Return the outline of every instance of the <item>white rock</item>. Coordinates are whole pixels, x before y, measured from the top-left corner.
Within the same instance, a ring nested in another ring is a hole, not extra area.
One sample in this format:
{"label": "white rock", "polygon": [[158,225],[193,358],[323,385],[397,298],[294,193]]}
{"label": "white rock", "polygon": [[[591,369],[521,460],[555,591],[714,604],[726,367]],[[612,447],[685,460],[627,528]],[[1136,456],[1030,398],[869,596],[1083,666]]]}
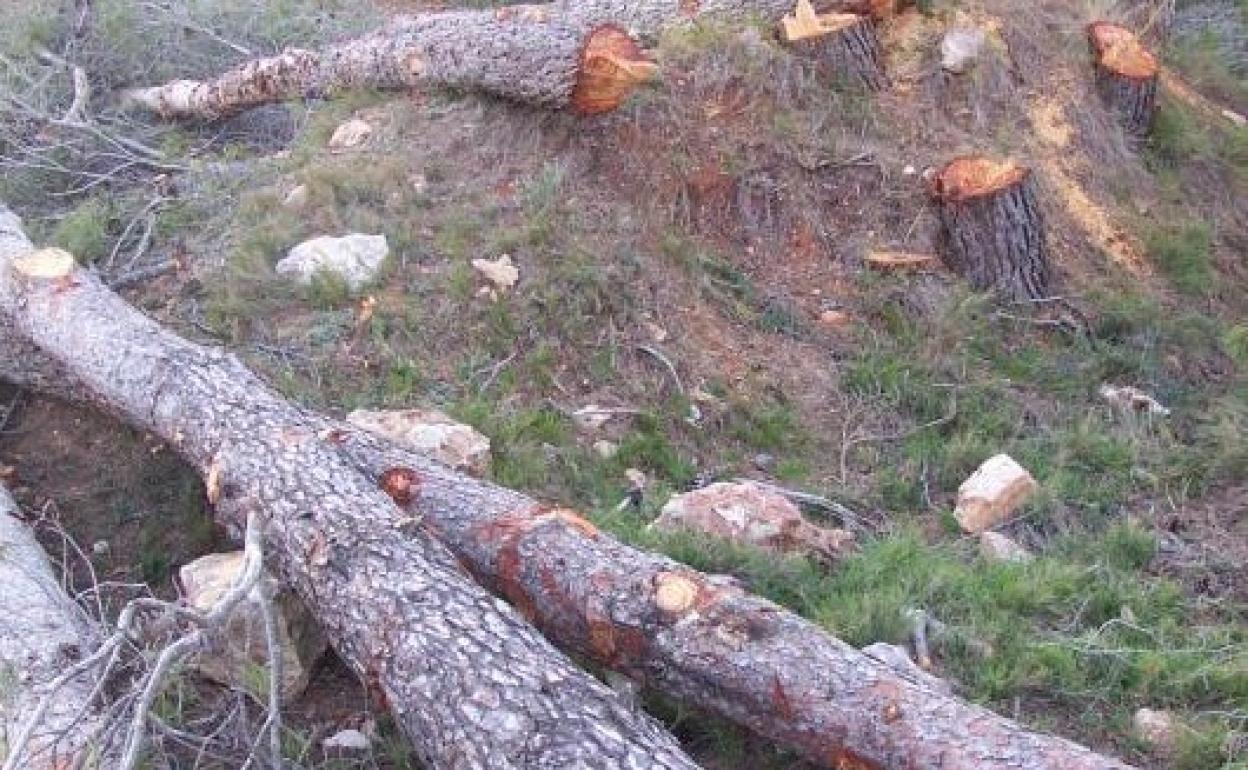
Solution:
{"label": "white rock", "polygon": [[620,410],[593,404],[589,404],[574,411],[571,416],[574,424],[578,430],[587,433],[595,432],[599,430],[614,417],[621,414]]}
{"label": "white rock", "polygon": [[504,255],[495,260],[476,259],[472,260],[472,266],[500,291],[505,292],[515,285],[519,277],[518,269],[514,266],[509,255]]}
{"label": "white rock", "polygon": [[1150,746],[1157,749],[1167,749],[1172,747],[1174,743],[1174,721],[1170,713],[1141,707],[1133,716],[1133,731],[1136,737]]}
{"label": "white rock", "polygon": [[283,205],[287,208],[296,210],[301,209],[309,203],[310,195],[308,187],[303,184],[299,184],[291,189],[287,194],[283,200]]}
{"label": "white rock", "polygon": [[993,531],[985,531],[980,533],[979,540],[980,553],[989,561],[1000,562],[1027,563],[1034,559],[1033,554],[1026,548],[1007,536]]}
{"label": "white rock", "polygon": [[324,749],[329,750],[356,751],[367,751],[371,744],[367,736],[361,731],[354,729],[345,729],[325,739],[322,744]]}
{"label": "white rock", "polygon": [[277,274],[292,275],[302,284],[309,284],[316,274],[323,271],[340,275],[352,291],[357,291],[375,279],[389,251],[386,236],[354,233],[341,237],[323,236],[311,239],[296,246],[275,267]]}
{"label": "white rock", "polygon": [[1107,383],[1100,386],[1099,393],[1102,398],[1114,408],[1125,414],[1134,414],[1145,413],[1150,415],[1164,417],[1170,415],[1170,410],[1164,406],[1153,397],[1141,390],[1132,386],[1116,386]]}
{"label": "white rock", "polygon": [[347,418],[350,423],[414,451],[431,457],[451,467],[480,475],[488,471],[491,455],[490,439],[472,427],[455,421],[440,411],[411,409],[395,411],[379,411],[357,410],[350,413]]}
{"label": "white rock", "polygon": [[[197,657],[195,666],[203,676],[218,682],[246,687],[247,683],[253,682],[256,666],[267,669],[268,653],[260,605],[250,596],[240,602],[227,618],[223,629],[211,636],[209,648]],[[281,694],[284,701],[291,701],[304,690],[310,678],[312,669],[328,647],[327,639],[311,614],[296,596],[265,573],[263,579],[275,595],[274,602],[282,660]],[[187,602],[196,611],[207,612],[229,590],[243,566],[243,551],[207,555],[185,565],[178,571]]]}
{"label": "white rock", "polygon": [[998,454],[985,461],[960,487],[955,517],[965,532],[978,533],[991,528],[1005,519],[1023,503],[1039,486],[1028,471],[1006,454]]}
{"label": "white rock", "polygon": [[102,556],[109,554],[111,550],[111,547],[109,542],[105,540],[100,540],[93,543],[92,548],[93,555]]}
{"label": "white rock", "polygon": [[372,129],[370,124],[360,118],[354,118],[336,127],[327,145],[331,151],[339,151],[354,148],[363,144],[371,137]]}
{"label": "white rock", "polygon": [[608,460],[613,458],[618,452],[618,445],[612,442],[605,440],[598,440],[593,445],[593,450],[601,459]]}
{"label": "white rock", "polygon": [[943,69],[955,74],[962,74],[970,69],[978,58],[986,41],[986,36],[983,30],[972,28],[954,28],[945,33],[941,43],[941,65]]}

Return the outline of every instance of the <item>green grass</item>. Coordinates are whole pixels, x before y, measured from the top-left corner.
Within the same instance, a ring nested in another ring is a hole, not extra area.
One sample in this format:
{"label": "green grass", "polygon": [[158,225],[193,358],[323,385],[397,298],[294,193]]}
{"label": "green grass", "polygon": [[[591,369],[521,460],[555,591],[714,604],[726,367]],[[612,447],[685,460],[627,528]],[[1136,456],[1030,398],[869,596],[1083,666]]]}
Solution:
{"label": "green grass", "polygon": [[1211,264],[1211,232],[1208,225],[1201,223],[1190,223],[1176,226],[1172,225],[1156,229],[1146,236],[1146,247],[1151,259],[1167,276],[1179,291],[1189,295],[1204,294],[1210,290],[1214,276]]}

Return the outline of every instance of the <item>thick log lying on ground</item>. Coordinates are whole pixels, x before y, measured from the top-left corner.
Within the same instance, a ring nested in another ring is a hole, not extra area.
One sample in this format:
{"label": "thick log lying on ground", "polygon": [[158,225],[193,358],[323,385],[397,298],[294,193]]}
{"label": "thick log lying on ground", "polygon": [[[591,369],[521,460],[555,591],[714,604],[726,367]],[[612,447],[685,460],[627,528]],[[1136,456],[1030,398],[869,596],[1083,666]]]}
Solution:
{"label": "thick log lying on ground", "polygon": [[1143,140],[1150,131],[1155,114],[1159,67],[1156,58],[1146,50],[1133,33],[1123,27],[1104,22],[1096,22],[1088,26],[1087,31],[1090,46],[1094,59],[1096,86],[1101,98],[1120,116],[1127,134],[1137,143]]}
{"label": "thick log lying on ground", "polygon": [[[84,613],[65,593],[31,530],[17,518],[17,506],[5,488],[0,484],[0,763],[10,761],[27,770],[59,770],[81,760],[84,768],[99,767],[100,757],[92,757],[92,737],[99,717],[87,708],[93,684],[86,678],[69,681],[49,695],[42,721],[25,741],[19,739],[27,721],[48,693],[49,687],[68,666],[93,649],[98,634]],[[25,743],[20,756],[5,755],[20,743]]]}
{"label": "thick log lying on ground", "polygon": [[873,21],[869,17],[843,13],[817,14],[808,0],[799,0],[795,13],[784,17],[781,23],[781,39],[798,53],[816,60],[832,76],[858,83],[869,90],[877,91],[888,87],[888,80],[884,72],[882,52]]}
{"label": "thick log lying on ground", "polygon": [[670,735],[567,660],[510,609],[472,582],[444,546],[402,512],[387,493],[400,497],[402,474],[387,475],[385,489],[350,466],[318,431],[319,421],[284,400],[229,354],[182,340],[130,307],[91,274],[76,267],[71,256],[56,249],[12,255],[29,247],[15,217],[0,207],[0,314],[9,330],[37,347],[90,400],[132,425],[158,435],[203,473],[209,498],[221,523],[239,528],[251,510],[265,515],[264,547],[271,568],[299,593],[324,627],[335,648],[390,710],[424,762],[431,768],[694,768]]}
{"label": "thick log lying on ground", "polygon": [[129,102],[167,117],[219,118],[261,104],[358,88],[393,89],[434,86],[481,91],[532,104],[554,108],[570,108],[582,114],[596,114],[617,108],[637,84],[652,77],[656,69],[627,34],[615,26],[582,27],[547,18],[547,14],[498,14],[487,11],[451,11],[414,16],[364,37],[341,43],[320,52],[293,49],[277,56],[253,60],[208,81],[179,80],[160,86],[134,90],[126,94]]}
{"label": "thick log lying on ground", "polygon": [[[635,34],[652,36],[668,28],[692,21],[711,20],[731,22],[745,22],[756,20],[771,24],[777,23],[794,9],[794,0],[557,0],[549,6],[522,6],[526,8],[548,8],[551,16],[582,25],[603,24],[619,24]],[[839,12],[866,15],[878,20],[891,15],[905,3],[898,0],[816,0],[815,5],[820,12]]]}
{"label": "thick log lying on ground", "polygon": [[1010,161],[999,161],[979,156],[966,156],[952,160],[935,174],[931,188],[938,207],[940,223],[939,250],[946,263],[979,290],[993,290],[1005,299],[1016,300],[1040,299],[1047,296],[1050,275],[1047,241],[1043,217],[1037,201],[1031,171]]}
{"label": "thick log lying on ground", "polygon": [[[820,766],[835,768],[981,768],[985,770],[1121,770],[1128,766],[1061,739],[1029,732],[1016,723],[932,689],[929,684],[850,647],[782,608],[663,557],[626,546],[571,512],[543,506],[526,496],[465,476],[344,423],[293,411],[231,357],[175,340],[115,300],[87,275],[73,286],[17,309],[0,284],[0,318],[15,311],[27,320],[17,326],[49,349],[101,357],[118,337],[141,342],[150,359],[146,364],[102,371],[103,363],[63,362],[72,378],[121,379],[120,390],[155,389],[152,411],[132,415],[112,398],[104,401],[135,423],[156,425],[195,462],[208,469],[209,488],[223,507],[251,487],[263,495],[326,494],[335,508],[351,493],[367,497],[373,489],[355,487],[350,476],[374,478],[405,508],[383,523],[355,511],[350,528],[325,529],[325,514],[295,500],[271,547],[307,554],[305,569],[319,582],[357,563],[360,550],[375,550],[378,560],[394,562],[407,552],[394,542],[402,531],[427,550],[426,529],[451,546],[461,561],[566,648],[638,679],[671,696],[751,728],[797,750]],[[381,669],[376,681],[402,684],[404,674],[424,682],[434,674],[412,668],[406,644],[415,644],[435,667],[440,656],[414,635],[422,628],[447,644],[475,649],[482,666],[522,677],[537,664],[514,662],[520,670],[494,669],[500,658],[472,647],[477,623],[456,604],[447,620],[428,607],[421,627],[399,601],[393,621],[369,616],[368,591],[389,606],[396,588],[370,580],[360,575],[354,622],[330,627],[336,637],[360,636],[344,648],[361,671]],[[332,593],[320,592],[297,567],[288,577],[322,612],[336,600]],[[212,399],[236,399],[206,411],[188,402],[183,389],[210,386]],[[260,466],[238,467],[239,442],[273,453]],[[194,450],[190,435],[231,439],[213,458]],[[318,478],[316,489],[274,486],[290,472]],[[27,328],[37,318],[53,331]],[[371,621],[381,626],[371,634],[359,625]],[[233,426],[205,424],[224,416]],[[616,766],[599,760],[586,766]],[[0,361],[0,377],[11,368]],[[426,598],[442,602],[441,591]]]}

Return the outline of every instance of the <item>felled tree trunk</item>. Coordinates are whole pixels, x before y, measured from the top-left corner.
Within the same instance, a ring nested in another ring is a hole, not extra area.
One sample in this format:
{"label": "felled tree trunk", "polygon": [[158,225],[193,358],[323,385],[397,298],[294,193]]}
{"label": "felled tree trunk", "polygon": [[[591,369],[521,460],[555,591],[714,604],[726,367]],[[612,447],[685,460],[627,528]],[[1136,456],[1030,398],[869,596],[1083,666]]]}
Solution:
{"label": "felled tree trunk", "polygon": [[977,289],[994,291],[1004,299],[1013,300],[1041,299],[1047,296],[1050,277],[1047,240],[1043,217],[1038,204],[1030,170],[1009,161],[997,161],[980,156],[968,156],[955,159],[938,171],[932,181],[932,191],[937,203],[941,227],[939,241],[941,256],[952,269],[964,277]]}
{"label": "felled tree trunk", "polygon": [[[200,465],[222,508],[239,494],[233,449],[217,462],[189,449],[188,431],[238,432],[204,425],[223,413],[186,404],[176,380],[206,381],[237,401],[225,412],[246,411],[241,437],[278,435],[259,448],[264,458],[240,477],[269,494],[307,496],[309,489],[273,487],[285,475],[291,453],[318,452],[316,462],[296,461],[294,472],[319,478],[315,495],[328,494],[334,507],[348,494],[371,495],[374,486],[356,487],[350,477],[375,479],[404,509],[384,522],[362,514],[363,501],[349,519],[323,536],[326,514],[292,500],[285,529],[298,539],[290,545],[279,534],[271,536],[283,552],[307,553],[307,576],[296,570],[287,576],[323,614],[334,593],[317,593],[308,577],[358,567],[357,551],[376,549],[375,558],[397,565],[403,532],[427,549],[426,530],[449,545],[474,575],[487,582],[564,648],[647,683],[659,691],[752,729],[794,749],[823,768],[974,768],[985,770],[1123,770],[1126,765],[1059,738],[1033,733],[982,708],[946,695],[923,681],[846,645],[774,603],[746,594],[728,581],[699,573],[662,556],[625,546],[571,511],[549,508],[521,494],[455,472],[342,422],[293,411],[231,357],[173,340],[86,276],[61,301],[43,299],[29,310],[31,320],[50,317],[56,333],[38,334],[43,349],[82,352],[76,335],[100,340],[89,346],[101,356],[119,335],[161,352],[148,369],[110,374],[126,383],[159,374],[153,411],[129,417],[137,425],[158,422],[174,444]],[[429,656],[427,665],[438,666],[441,651],[422,643],[420,629],[471,658],[478,625],[512,620],[480,620],[449,607],[451,620],[429,608],[418,626],[408,610],[393,617],[370,613],[374,601],[389,609],[396,587],[361,577],[352,627],[362,640],[343,646],[367,681],[401,682],[404,674],[424,683],[432,675],[414,666],[412,657]],[[488,653],[479,664],[491,670],[523,677],[539,664],[517,660],[518,670],[493,667],[505,663]],[[0,291],[0,319],[15,310],[10,294]],[[70,375],[106,376],[92,367],[75,364]],[[413,573],[392,569],[384,574],[392,583]],[[431,604],[443,601],[437,586],[426,587]],[[681,766],[656,751],[656,765]],[[371,634],[355,626],[372,621],[381,627]],[[615,767],[619,764],[597,760],[586,767]],[[446,703],[427,705],[445,715]]]}
{"label": "felled tree trunk", "polygon": [[[50,686],[64,670],[93,649],[97,632],[80,608],[64,592],[43,551],[29,528],[17,519],[17,506],[5,488],[0,484],[0,764],[10,760],[26,770],[61,770],[80,760],[85,768],[104,767],[104,758],[93,755],[92,744],[98,717],[88,706],[93,682],[89,676],[68,682],[52,693]],[[46,696],[48,700],[42,721],[26,742],[19,757],[10,756],[29,718]]]}
{"label": "felled tree trunk", "polygon": [[340,655],[357,672],[378,702],[389,708],[424,762],[431,768],[694,768],[671,736],[553,649],[531,626],[469,579],[449,551],[396,506],[390,495],[403,500],[403,474],[389,474],[379,482],[349,466],[320,430],[320,421],[287,402],[230,355],[183,340],[137,312],[59,249],[31,252],[16,218],[0,207],[0,314],[12,332],[38,348],[85,397],[136,427],[157,434],[201,472],[218,520],[238,530],[251,510],[266,517],[264,546],[269,565],[311,608]]}
{"label": "felled tree trunk", "polygon": [[808,0],[799,0],[795,13],[783,18],[781,25],[781,37],[795,52],[815,60],[834,77],[858,83],[869,90],[877,91],[888,87],[888,80],[884,72],[882,52],[875,29],[875,23],[867,16],[843,13],[817,14]]}
{"label": "felled tree trunk", "polygon": [[250,61],[209,81],[181,80],[128,92],[127,101],[166,117],[215,119],[258,105],[312,95],[325,95],[356,88],[391,89],[436,86],[485,92],[531,104],[553,108],[569,108],[584,115],[610,111],[620,105],[636,85],[654,76],[655,69],[628,34],[613,26],[587,28],[549,19],[546,13],[501,14],[489,11],[448,11],[407,17],[381,31],[319,51],[291,49],[277,56]]}
{"label": "felled tree trunk", "polygon": [[1101,98],[1120,116],[1126,133],[1137,144],[1143,141],[1149,133],[1156,111],[1156,99],[1159,68],[1155,57],[1145,49],[1133,33],[1122,27],[1104,22],[1096,22],[1088,26],[1087,33],[1094,58],[1096,86]]}

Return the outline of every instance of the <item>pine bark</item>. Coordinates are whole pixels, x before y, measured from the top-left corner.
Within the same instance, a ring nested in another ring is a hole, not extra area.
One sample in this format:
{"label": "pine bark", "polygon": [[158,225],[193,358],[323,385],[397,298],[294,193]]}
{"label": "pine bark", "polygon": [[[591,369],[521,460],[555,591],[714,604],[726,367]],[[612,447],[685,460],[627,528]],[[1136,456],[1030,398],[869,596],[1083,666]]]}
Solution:
{"label": "pine bark", "polygon": [[360,88],[399,89],[433,86],[483,92],[543,107],[569,108],[586,115],[609,111],[620,104],[636,84],[652,76],[654,68],[627,34],[613,27],[587,28],[550,19],[545,12],[448,11],[403,17],[383,30],[318,51],[291,49],[277,56],[253,60],[208,81],[181,80],[128,92],[128,102],[169,118],[217,119],[257,105]]}
{"label": "pine bark", "polygon": [[[316,588],[326,573],[358,568],[352,554],[371,550],[382,563],[350,601],[360,616],[346,627],[330,625],[336,639],[360,634],[360,641],[336,642],[368,680],[387,682],[390,691],[403,689],[404,676],[424,682],[432,674],[411,664],[410,645],[434,667],[442,655],[413,636],[424,627],[447,647],[471,646],[481,621],[454,611],[413,620],[398,601],[394,621],[368,614],[372,602],[391,602],[395,581],[412,573],[402,536],[429,552],[428,533],[450,546],[461,562],[566,650],[628,675],[678,700],[728,719],[793,748],[820,767],[932,770],[966,766],[988,770],[1123,770],[1129,766],[1059,738],[1028,731],[1016,723],[934,689],[928,682],[851,648],[815,625],[730,583],[617,541],[571,511],[544,506],[527,496],[466,476],[339,421],[291,410],[231,357],[181,342],[144,320],[134,338],[151,351],[151,365],[100,370],[79,361],[63,363],[79,381],[119,378],[128,393],[139,379],[160,396],[130,421],[155,425],[194,462],[237,472],[237,450],[227,444],[209,458],[196,450],[189,436],[210,429],[215,441],[252,443],[279,432],[255,452],[264,460],[238,478],[284,500],[307,489],[272,486],[288,473],[318,476],[317,497],[367,499],[377,485],[342,484],[341,478],[368,478],[388,487],[404,511],[374,523],[363,502],[332,516],[345,522],[321,538],[327,515],[294,498],[271,548],[307,555],[308,575],[282,570],[315,610],[337,615],[335,593]],[[46,350],[83,354],[82,335],[102,340],[95,355],[104,355],[136,314],[92,283],[72,288],[63,302],[41,300],[18,311],[31,322],[56,329],[50,333],[19,326]],[[521,658],[498,670],[499,656],[473,646],[469,657],[479,665],[522,678],[535,665]],[[248,417],[222,426],[220,407],[203,408],[227,395]],[[219,509],[247,490],[218,473]],[[463,686],[452,686],[422,700],[435,713],[446,713],[442,702]],[[211,381],[214,392],[186,394],[180,381]],[[0,317],[16,311],[11,295],[0,290]],[[656,751],[655,761],[639,767],[682,766]],[[443,602],[439,586],[425,586],[426,601]],[[126,406],[109,397],[103,403],[126,416]],[[621,766],[593,760],[583,767]],[[382,627],[371,633],[360,627],[371,622]],[[288,472],[292,450],[300,456]]]}
{"label": "pine bark", "polygon": [[[619,24],[634,34],[650,37],[672,27],[698,21],[743,22],[755,20],[774,25],[794,9],[795,0],[557,0],[548,6],[525,6],[530,7],[549,7],[551,16],[578,25]],[[899,4],[891,0],[823,0],[815,4],[820,12],[841,12],[867,15],[879,20],[891,15]]]}
{"label": "pine bark", "polygon": [[1006,300],[1030,300],[1048,297],[1050,274],[1047,238],[1043,216],[1037,200],[1033,178],[1030,170],[1008,163],[997,163],[984,158],[973,156],[953,160],[935,175],[933,187],[940,223],[938,244],[941,257],[952,270],[961,275],[976,289],[993,291]]}
{"label": "pine bark", "polygon": [[230,354],[183,340],[130,307],[90,273],[65,264],[55,250],[22,255],[29,247],[16,218],[0,207],[0,314],[11,333],[37,347],[86,398],[132,425],[159,436],[202,473],[219,522],[240,532],[249,510],[264,514],[267,565],[298,593],[315,614],[340,656],[356,671],[380,705],[388,707],[426,765],[432,768],[696,768],[663,728],[576,667],[509,608],[472,582],[446,548],[399,509],[391,496],[402,497],[389,475],[386,487],[349,466],[321,430],[321,421],[283,399]]}
{"label": "pine bark", "polygon": [[0,484],[0,763],[13,758],[8,755],[26,722],[46,696],[49,700],[43,720],[21,753],[18,766],[32,770],[59,770],[81,760],[83,768],[101,767],[103,762],[92,754],[93,734],[99,718],[88,705],[92,684],[89,677],[69,681],[53,693],[48,686],[70,666],[92,650],[98,639],[98,631],[63,589],[33,532],[17,518],[18,508],[6,489]]}
{"label": "pine bark", "polygon": [[825,27],[818,35],[786,40],[787,44],[797,53],[818,62],[821,69],[833,77],[850,81],[872,91],[879,91],[887,88],[889,84],[884,68],[882,51],[873,21],[870,17],[853,14],[835,14],[836,23]]}
{"label": "pine bark", "polygon": [[1094,60],[1096,88],[1101,99],[1118,115],[1129,138],[1137,145],[1142,143],[1150,132],[1155,115],[1159,70],[1156,60],[1140,43],[1134,34],[1122,27],[1104,22],[1090,24],[1087,31]]}

